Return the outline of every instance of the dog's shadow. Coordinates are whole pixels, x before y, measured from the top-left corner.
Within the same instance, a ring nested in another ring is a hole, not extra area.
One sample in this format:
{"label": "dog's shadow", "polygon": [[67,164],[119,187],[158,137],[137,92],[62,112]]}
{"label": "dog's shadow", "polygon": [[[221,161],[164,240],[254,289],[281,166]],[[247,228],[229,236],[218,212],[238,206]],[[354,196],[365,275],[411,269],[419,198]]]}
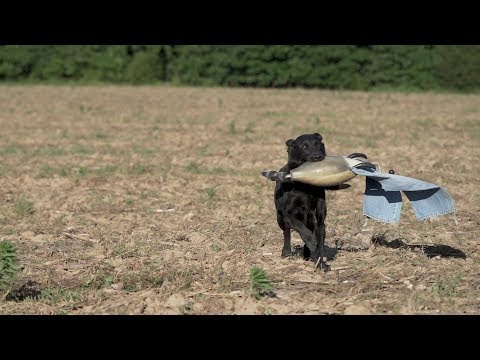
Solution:
{"label": "dog's shadow", "polygon": [[452,247],[448,245],[440,244],[434,244],[430,245],[426,244],[409,244],[405,243],[402,239],[396,239],[388,241],[382,236],[378,237],[373,237],[372,241],[374,245],[383,246],[388,248],[397,249],[408,249],[414,251],[422,251],[427,257],[431,258],[435,257],[452,258],[457,258],[466,259],[466,254],[462,250]]}
{"label": "dog's shadow", "polygon": [[[375,237],[372,237],[371,241],[374,246],[381,246],[393,249],[408,249],[412,251],[421,251],[429,258],[439,257],[446,258],[457,258],[466,259],[466,255],[462,250],[443,244],[434,244],[430,245],[426,244],[407,244],[401,239],[395,239],[390,241],[386,240],[384,236],[379,236]],[[329,260],[334,260],[339,251],[352,252],[366,251],[369,247],[361,248],[344,246],[348,244],[343,244],[342,246],[332,247],[325,245],[324,249],[325,257]],[[300,245],[295,245],[293,251],[296,256],[304,257],[304,247]]]}

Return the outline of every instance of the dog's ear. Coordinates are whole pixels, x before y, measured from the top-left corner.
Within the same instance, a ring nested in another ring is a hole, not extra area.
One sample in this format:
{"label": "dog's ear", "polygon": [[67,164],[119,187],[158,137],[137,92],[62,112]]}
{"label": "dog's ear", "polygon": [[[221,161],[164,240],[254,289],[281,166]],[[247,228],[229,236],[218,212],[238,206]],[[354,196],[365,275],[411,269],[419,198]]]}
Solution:
{"label": "dog's ear", "polygon": [[289,147],[293,145],[294,141],[293,139],[290,139],[286,141],[286,145]]}
{"label": "dog's ear", "polygon": [[316,133],[312,134],[318,136],[321,141],[323,139],[322,135],[318,133]]}

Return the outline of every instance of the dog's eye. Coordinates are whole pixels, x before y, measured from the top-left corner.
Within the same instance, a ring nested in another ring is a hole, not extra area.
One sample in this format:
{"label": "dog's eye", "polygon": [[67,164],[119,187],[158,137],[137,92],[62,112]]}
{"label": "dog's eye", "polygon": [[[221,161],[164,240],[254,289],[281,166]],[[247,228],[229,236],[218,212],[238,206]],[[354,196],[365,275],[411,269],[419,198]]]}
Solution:
{"label": "dog's eye", "polygon": [[308,150],[308,144],[304,144],[303,143],[302,148],[306,150],[307,148]]}

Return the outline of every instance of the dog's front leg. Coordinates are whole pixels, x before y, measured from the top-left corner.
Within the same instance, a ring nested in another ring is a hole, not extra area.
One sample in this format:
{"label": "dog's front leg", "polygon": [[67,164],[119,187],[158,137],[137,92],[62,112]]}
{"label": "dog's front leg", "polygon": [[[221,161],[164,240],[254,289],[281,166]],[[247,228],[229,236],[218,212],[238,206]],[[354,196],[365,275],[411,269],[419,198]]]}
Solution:
{"label": "dog's front leg", "polygon": [[325,228],[324,224],[317,224],[313,233],[314,237],[317,241],[317,246],[316,251],[314,256],[312,257],[313,261],[317,262],[319,259],[319,263],[318,267],[327,271],[329,270],[329,265],[326,264],[323,259],[324,259],[325,234]]}
{"label": "dog's front leg", "polygon": [[295,219],[291,219],[290,222],[291,227],[297,231],[304,242],[310,251],[311,255],[316,253],[316,244],[312,231],[310,231],[304,223],[299,220]]}
{"label": "dog's front leg", "polygon": [[286,226],[283,230],[284,240],[284,244],[282,250],[281,256],[283,257],[287,257],[292,255],[291,246],[291,229],[287,227]]}
{"label": "dog's front leg", "polygon": [[326,204],[324,199],[319,199],[317,204],[316,213],[316,221],[315,228],[313,234],[315,240],[317,245],[315,254],[313,258],[315,262],[319,259],[319,268],[328,271],[329,267],[323,260],[324,256],[324,249],[326,233],[325,228],[325,220],[327,211]]}

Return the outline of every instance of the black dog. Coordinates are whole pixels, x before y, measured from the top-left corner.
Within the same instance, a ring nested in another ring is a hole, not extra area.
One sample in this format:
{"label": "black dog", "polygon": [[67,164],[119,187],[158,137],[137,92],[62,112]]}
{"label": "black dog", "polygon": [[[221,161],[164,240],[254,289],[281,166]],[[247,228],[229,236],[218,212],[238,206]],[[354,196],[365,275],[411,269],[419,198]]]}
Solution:
{"label": "black dog", "polygon": [[[327,213],[325,194],[325,188],[297,182],[283,182],[277,181],[275,189],[275,203],[278,224],[283,231],[284,241],[282,252],[282,258],[292,254],[291,247],[291,229],[296,230],[304,242],[304,257],[316,261],[320,259],[320,269],[328,269],[327,265],[323,263],[325,235],[325,220]],[[325,146],[319,133],[301,135],[296,140],[290,139],[285,142],[288,147],[288,163],[278,171],[287,172],[307,162],[322,161],[326,155]]]}

